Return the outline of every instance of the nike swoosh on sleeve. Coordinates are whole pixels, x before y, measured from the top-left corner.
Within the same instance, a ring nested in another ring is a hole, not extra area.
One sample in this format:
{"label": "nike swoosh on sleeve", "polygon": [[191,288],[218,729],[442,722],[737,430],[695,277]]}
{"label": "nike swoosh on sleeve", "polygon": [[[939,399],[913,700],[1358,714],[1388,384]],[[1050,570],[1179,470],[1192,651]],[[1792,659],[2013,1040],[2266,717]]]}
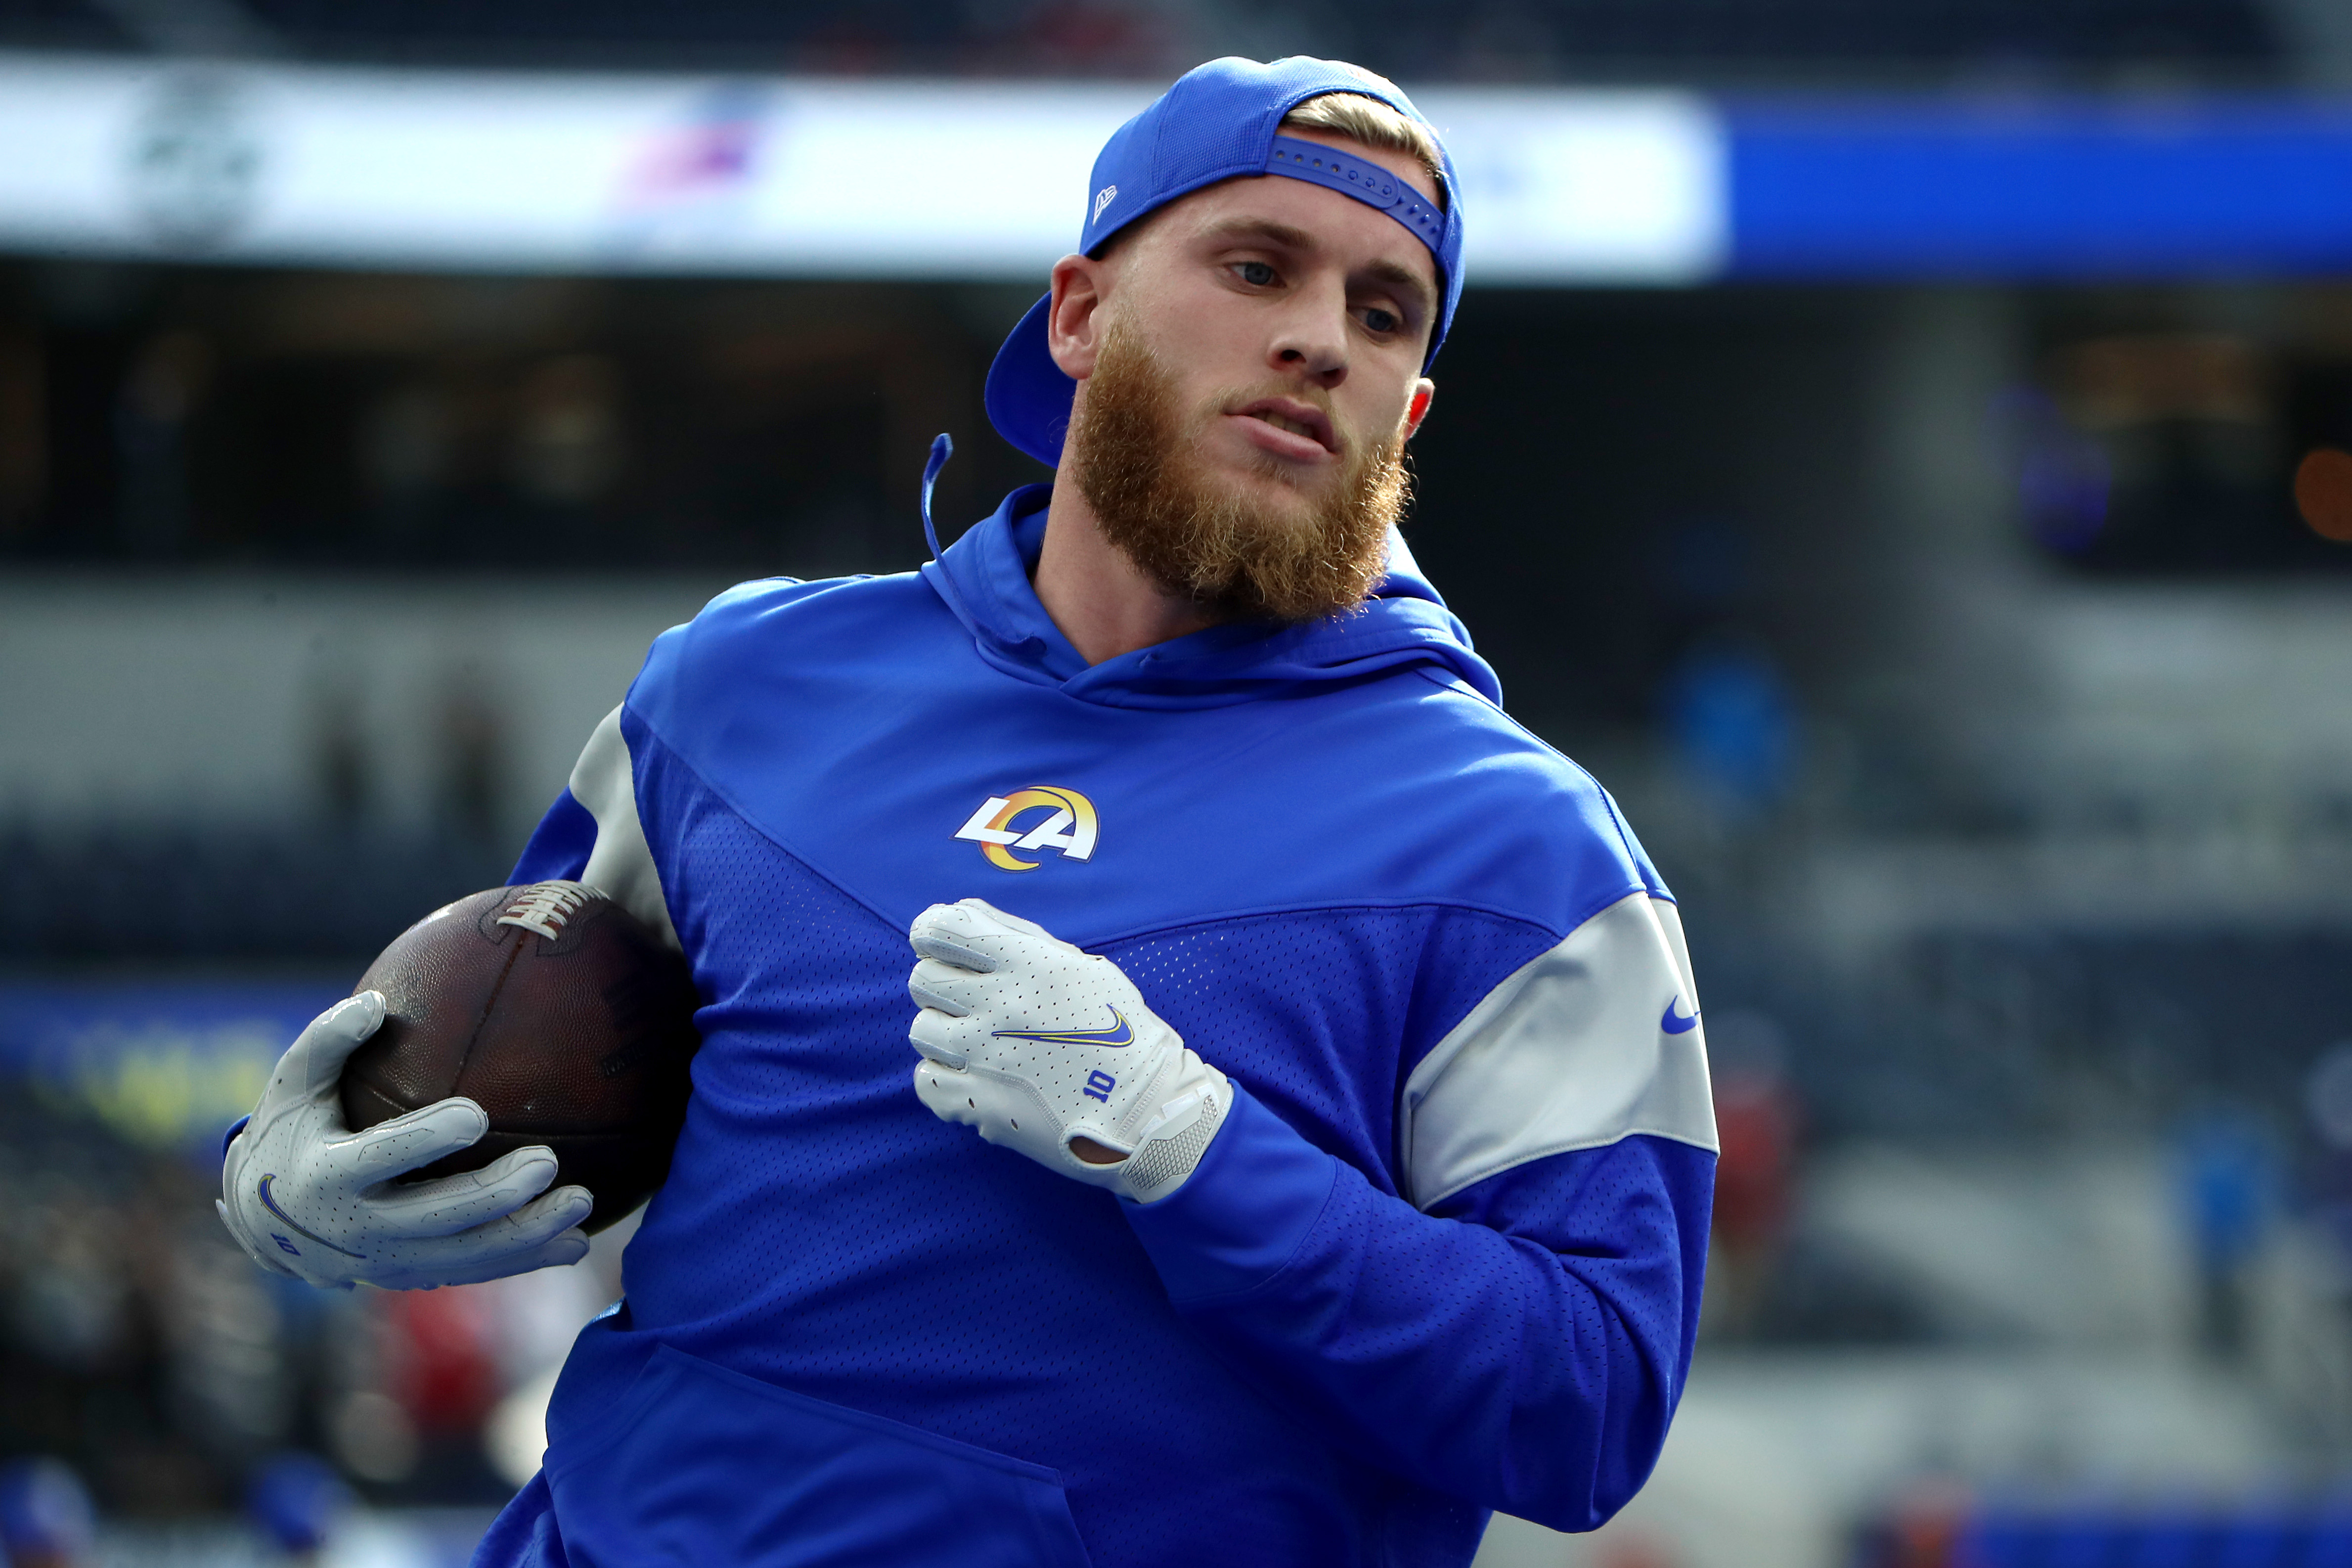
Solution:
{"label": "nike swoosh on sleeve", "polygon": [[1108,1047],[1122,1047],[1131,1044],[1134,1037],[1129,1021],[1113,1006],[1114,1027],[1108,1029],[1087,1031],[993,1031],[992,1037],[1025,1040],[1045,1043],[1084,1044]]}
{"label": "nike swoosh on sleeve", "polygon": [[1696,1011],[1686,1016],[1676,1017],[1676,1009],[1681,999],[1677,995],[1670,1001],[1661,1018],[1660,1026],[1664,1032],[1676,1035],[1688,1032],[1696,1026],[1699,1017]]}

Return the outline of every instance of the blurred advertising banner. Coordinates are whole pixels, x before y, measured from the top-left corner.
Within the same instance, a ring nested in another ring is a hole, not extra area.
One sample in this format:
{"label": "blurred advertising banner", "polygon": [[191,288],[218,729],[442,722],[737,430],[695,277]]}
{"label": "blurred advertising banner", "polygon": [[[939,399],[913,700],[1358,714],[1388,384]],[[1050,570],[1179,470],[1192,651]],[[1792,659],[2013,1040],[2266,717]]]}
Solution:
{"label": "blurred advertising banner", "polygon": [[[1038,279],[1077,234],[1092,161],[1103,140],[1160,90],[1154,84],[688,78],[370,69],[99,59],[0,54],[0,247],[44,253],[379,268]],[[1720,136],[1703,101],[1678,92],[1452,91],[1420,99],[1455,150],[1471,211],[1470,266],[1490,281],[1682,282],[1711,273],[1721,251]]]}
{"label": "blurred advertising banner", "polygon": [[2015,97],[1757,100],[1727,107],[1732,268],[1743,275],[1839,279],[1953,276],[2011,279],[2331,274],[2352,263],[2352,100],[2302,96],[2154,94],[2105,99]]}
{"label": "blurred advertising banner", "polygon": [[304,1025],[345,993],[345,987],[321,981],[127,981],[0,982],[0,1073],[50,1110],[94,1116],[131,1143],[156,1149],[181,1148],[216,1158],[223,1131],[255,1104],[273,1063]]}
{"label": "blurred advertising banner", "polygon": [[[1158,84],[525,73],[124,59],[0,53],[0,249],[48,254],[411,269],[1038,280],[1076,234],[1094,153]],[[2284,95],[1709,97],[1675,90],[1445,88],[1418,97],[1454,152],[1465,189],[1470,276],[1479,283],[1674,285],[1729,275],[1846,279],[2316,273],[2352,266],[2352,101]]]}

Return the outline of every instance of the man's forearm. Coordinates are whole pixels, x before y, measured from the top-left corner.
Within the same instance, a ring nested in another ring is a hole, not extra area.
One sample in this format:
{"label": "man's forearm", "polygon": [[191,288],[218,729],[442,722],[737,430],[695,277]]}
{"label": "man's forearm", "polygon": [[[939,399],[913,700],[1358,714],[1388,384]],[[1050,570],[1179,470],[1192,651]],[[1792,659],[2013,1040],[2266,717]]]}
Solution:
{"label": "man's forearm", "polygon": [[1237,1372],[1338,1442],[1395,1472],[1463,1500],[1565,1529],[1589,1529],[1606,1520],[1636,1491],[1655,1461],[1687,1367],[1701,1285],[1713,1155],[1671,1140],[1636,1137],[1515,1167],[1423,1214],[1305,1140],[1245,1091],[1186,1187],[1157,1205],[1123,1206],[1178,1307]]}

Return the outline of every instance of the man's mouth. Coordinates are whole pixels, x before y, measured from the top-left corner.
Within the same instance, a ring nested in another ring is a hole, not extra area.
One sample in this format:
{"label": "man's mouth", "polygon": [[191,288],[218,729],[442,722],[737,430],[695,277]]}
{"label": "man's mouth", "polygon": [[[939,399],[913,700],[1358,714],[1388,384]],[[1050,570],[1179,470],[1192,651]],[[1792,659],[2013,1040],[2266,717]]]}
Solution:
{"label": "man's mouth", "polygon": [[1274,428],[1312,443],[1335,455],[1339,447],[1329,417],[1313,405],[1288,398],[1262,399],[1234,411],[1238,416],[1257,419]]}

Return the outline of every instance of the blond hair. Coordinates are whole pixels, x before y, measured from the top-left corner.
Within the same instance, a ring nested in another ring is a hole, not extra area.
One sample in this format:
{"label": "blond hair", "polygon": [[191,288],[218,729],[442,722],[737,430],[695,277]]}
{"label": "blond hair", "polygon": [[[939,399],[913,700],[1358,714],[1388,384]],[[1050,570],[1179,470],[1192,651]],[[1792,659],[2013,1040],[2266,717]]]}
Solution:
{"label": "blond hair", "polygon": [[1376,98],[1342,90],[1304,100],[1283,119],[1282,126],[1315,129],[1352,140],[1375,150],[1402,153],[1417,159],[1432,180],[1441,209],[1451,201],[1443,174],[1442,156],[1435,136],[1427,126]]}

